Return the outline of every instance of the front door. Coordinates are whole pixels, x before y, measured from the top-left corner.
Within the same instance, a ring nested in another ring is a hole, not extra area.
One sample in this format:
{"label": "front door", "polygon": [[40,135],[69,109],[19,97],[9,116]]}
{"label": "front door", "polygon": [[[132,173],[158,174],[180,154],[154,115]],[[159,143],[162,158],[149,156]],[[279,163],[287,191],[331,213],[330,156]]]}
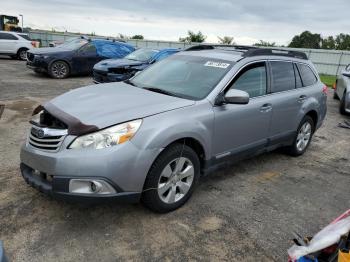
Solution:
{"label": "front door", "polygon": [[244,67],[235,78],[229,88],[237,89],[248,92],[250,98],[249,103],[245,105],[233,104],[226,104],[214,107],[215,119],[215,131],[213,141],[213,153],[217,160],[227,156],[233,156],[240,153],[252,151],[265,148],[268,136],[272,110],[271,99],[267,92],[268,80],[267,67],[265,62],[257,62]]}
{"label": "front door", "polygon": [[87,43],[87,44],[83,46],[78,50],[77,51],[73,58],[73,67],[77,73],[84,74],[88,74],[92,73],[93,66],[98,62],[101,60],[97,54],[96,47],[92,44],[94,43]]}

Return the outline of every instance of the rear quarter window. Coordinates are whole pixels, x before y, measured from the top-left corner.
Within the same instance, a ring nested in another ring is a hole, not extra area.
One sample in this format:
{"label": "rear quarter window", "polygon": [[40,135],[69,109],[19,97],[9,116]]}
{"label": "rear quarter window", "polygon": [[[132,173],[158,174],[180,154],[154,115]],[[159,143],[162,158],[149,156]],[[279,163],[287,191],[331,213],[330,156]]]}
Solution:
{"label": "rear quarter window", "polygon": [[277,61],[272,61],[270,62],[272,74],[272,93],[280,92],[295,89],[296,83],[293,65],[291,62]]}
{"label": "rear quarter window", "polygon": [[25,35],[19,34],[19,36],[29,41],[31,41],[30,37],[27,35]]}
{"label": "rear quarter window", "polygon": [[304,87],[313,85],[314,84],[317,82],[317,78],[309,66],[302,64],[297,64],[298,70],[299,70],[302,81]]}

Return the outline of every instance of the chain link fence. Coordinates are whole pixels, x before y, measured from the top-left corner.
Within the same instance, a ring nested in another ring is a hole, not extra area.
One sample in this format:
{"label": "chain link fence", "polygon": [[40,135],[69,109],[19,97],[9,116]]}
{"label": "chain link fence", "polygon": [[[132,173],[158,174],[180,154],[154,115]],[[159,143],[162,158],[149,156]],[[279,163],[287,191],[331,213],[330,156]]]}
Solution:
{"label": "chain link fence", "polygon": [[[301,51],[306,53],[309,59],[313,62],[317,69],[320,74],[333,75],[338,75],[350,62],[350,51],[327,50],[315,49],[307,49],[285,48],[280,48],[278,49]],[[128,39],[124,41],[138,48],[142,47],[159,48],[179,48],[183,49],[198,44],[196,43],[187,43],[171,41],[143,40]],[[48,47],[50,42],[62,42],[79,36],[78,34],[66,33],[61,33],[41,31],[30,31],[29,34],[31,38],[40,41],[42,47]],[[109,37],[99,36],[94,36],[91,38],[103,38],[107,39]]]}

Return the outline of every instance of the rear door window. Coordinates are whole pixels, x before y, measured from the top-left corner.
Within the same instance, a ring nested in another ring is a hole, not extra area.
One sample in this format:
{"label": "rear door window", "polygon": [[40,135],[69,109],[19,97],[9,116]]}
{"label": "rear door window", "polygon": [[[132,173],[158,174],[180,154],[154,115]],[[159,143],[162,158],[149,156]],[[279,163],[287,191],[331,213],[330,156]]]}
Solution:
{"label": "rear door window", "polygon": [[248,93],[251,98],[261,96],[266,94],[267,86],[266,67],[264,62],[260,62],[262,63],[257,63],[250,65],[246,67],[239,73],[231,87],[231,89],[236,89],[244,91]]}
{"label": "rear door window", "polygon": [[0,39],[3,40],[17,40],[19,39],[15,36],[11,34],[7,33],[0,33]]}
{"label": "rear door window", "polygon": [[290,90],[295,89],[296,85],[296,83],[293,65],[291,62],[277,61],[272,61],[270,62],[272,74],[272,93],[281,92]]}
{"label": "rear door window", "polygon": [[302,83],[302,82],[299,71],[296,64],[294,64],[294,68],[296,83],[296,88],[301,88],[303,86]]}
{"label": "rear door window", "polygon": [[299,70],[301,76],[302,82],[304,87],[313,85],[314,84],[317,82],[317,79],[315,75],[309,66],[302,64],[297,64],[297,66]]}

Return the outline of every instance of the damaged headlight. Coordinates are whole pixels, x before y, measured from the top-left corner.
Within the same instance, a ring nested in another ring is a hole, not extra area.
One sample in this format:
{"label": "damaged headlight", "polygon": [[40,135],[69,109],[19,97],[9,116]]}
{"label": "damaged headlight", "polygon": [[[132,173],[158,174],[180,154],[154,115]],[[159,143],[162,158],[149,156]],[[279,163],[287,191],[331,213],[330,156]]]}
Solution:
{"label": "damaged headlight", "polygon": [[130,140],[136,133],[142,122],[141,118],[140,120],[135,120],[121,124],[110,127],[93,133],[81,136],[75,139],[69,147],[71,149],[83,149],[87,148],[94,149],[101,149],[117,145],[125,142]]}

